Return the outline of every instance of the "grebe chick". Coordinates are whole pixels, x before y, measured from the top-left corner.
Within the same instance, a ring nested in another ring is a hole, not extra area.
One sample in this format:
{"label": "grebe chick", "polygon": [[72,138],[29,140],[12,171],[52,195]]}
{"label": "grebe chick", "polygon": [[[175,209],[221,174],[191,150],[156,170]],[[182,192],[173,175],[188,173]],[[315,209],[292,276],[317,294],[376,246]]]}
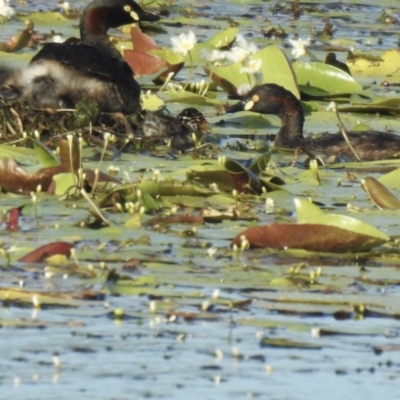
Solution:
{"label": "grebe chick", "polygon": [[176,116],[173,116],[163,113],[163,111],[149,112],[146,113],[141,129],[144,136],[160,137],[164,138],[171,139],[171,148],[182,150],[194,145],[191,136],[192,133],[199,133],[203,135],[211,133],[211,127],[202,113],[195,108],[190,107],[185,109]]}
{"label": "grebe chick", "polygon": [[160,18],[153,14],[146,12],[132,0],[95,0],[84,9],[80,22],[80,30],[81,40],[71,38],[63,43],[48,43],[36,54],[26,68],[15,71],[7,71],[3,68],[3,77],[0,89],[0,95],[7,101],[16,101],[22,98],[27,99],[33,107],[43,109],[74,108],[77,103],[87,98],[92,98],[97,102],[100,110],[106,112],[114,112],[133,113],[139,108],[140,87],[133,77],[133,72],[122,56],[107,37],[108,30],[122,25],[140,21],[155,21]]}
{"label": "grebe chick", "polygon": [[[304,113],[300,102],[291,92],[276,84],[263,84],[249,91],[242,100],[227,109],[225,113],[233,113],[244,110],[264,114],[273,114],[279,116],[282,125],[277,134],[274,145],[279,148],[294,149],[300,147],[316,153],[332,154],[340,158],[354,159],[354,154],[349,147],[341,133],[331,134],[327,133],[315,138],[308,137],[304,139],[303,135]],[[347,135],[355,151],[363,161],[391,158],[400,156],[400,136],[388,132],[368,131],[348,132]]]}

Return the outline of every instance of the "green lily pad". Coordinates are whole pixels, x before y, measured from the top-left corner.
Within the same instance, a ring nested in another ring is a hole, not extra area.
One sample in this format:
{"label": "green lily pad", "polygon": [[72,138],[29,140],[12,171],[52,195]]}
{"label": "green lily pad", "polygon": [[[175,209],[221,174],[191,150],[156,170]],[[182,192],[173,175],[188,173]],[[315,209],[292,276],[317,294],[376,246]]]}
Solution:
{"label": "green lily pad", "polygon": [[282,50],[276,46],[268,46],[252,55],[251,60],[261,59],[262,63],[261,69],[262,79],[261,83],[274,83],[284,87],[295,95],[300,100],[300,94],[294,71],[291,64]]}
{"label": "green lily pad", "polygon": [[248,76],[240,72],[243,67],[242,63],[236,63],[226,66],[215,66],[204,68],[205,72],[210,76],[212,80],[216,83],[225,91],[229,94],[233,95],[237,95],[237,90],[240,86],[249,84]]}
{"label": "green lily pad", "polygon": [[[73,22],[69,19],[65,17],[61,14],[57,12],[35,12],[28,15],[29,20],[33,22],[35,26],[40,27],[44,26],[47,27],[55,27],[58,29],[67,26],[72,26]],[[23,22],[28,18],[24,17]]]}
{"label": "green lily pad", "polygon": [[217,48],[221,48],[225,47],[229,45],[234,41],[236,37],[239,32],[239,28],[235,27],[232,27],[219,32],[208,40],[207,43]]}
{"label": "green lily pad", "polygon": [[375,60],[369,60],[365,58],[360,57],[354,60],[348,61],[348,65],[352,73],[353,74],[357,74],[365,76],[371,76],[375,77],[378,76],[385,77],[389,76],[393,78],[394,77],[400,77],[400,71],[398,67],[400,64],[400,51],[392,49],[384,52],[380,58],[379,63]]}
{"label": "green lily pad", "polygon": [[211,52],[211,51],[216,49],[214,46],[208,43],[197,43],[194,47],[190,52],[190,54],[188,53],[185,58],[185,64],[190,67],[192,62],[195,66],[199,65],[203,65],[207,64],[207,60],[204,56],[204,52]]}
{"label": "green lily pad", "polygon": [[182,66],[185,61],[184,57],[181,55],[174,52],[170,49],[164,48],[160,49],[153,49],[148,52],[148,54],[151,54],[156,56],[160,58],[168,63],[172,65],[177,65],[181,64]]}
{"label": "green lily pad", "polygon": [[361,91],[363,87],[349,75],[338,68],[326,64],[315,62],[297,62],[293,64],[293,69],[296,75],[298,83],[302,91],[316,96],[315,90],[310,92],[310,88],[318,89],[322,95],[330,95],[349,94]]}
{"label": "green lily pad", "polygon": [[49,149],[39,141],[33,138],[30,138],[31,142],[32,142],[35,153],[35,154],[39,160],[42,166],[47,167],[57,166],[60,165],[60,161],[56,155]]}
{"label": "green lily pad", "polygon": [[367,235],[373,238],[375,238],[382,243],[391,239],[388,235],[374,227],[356,219],[347,216],[334,214],[325,214],[316,206],[311,203],[307,200],[297,198],[295,201],[296,209],[298,214],[298,218],[297,222],[301,224],[308,224],[315,223],[339,228],[362,235]]}
{"label": "green lily pad", "polygon": [[72,173],[63,173],[53,176],[53,180],[56,183],[55,194],[59,196],[63,195],[72,187],[76,185],[77,181],[77,177]]}

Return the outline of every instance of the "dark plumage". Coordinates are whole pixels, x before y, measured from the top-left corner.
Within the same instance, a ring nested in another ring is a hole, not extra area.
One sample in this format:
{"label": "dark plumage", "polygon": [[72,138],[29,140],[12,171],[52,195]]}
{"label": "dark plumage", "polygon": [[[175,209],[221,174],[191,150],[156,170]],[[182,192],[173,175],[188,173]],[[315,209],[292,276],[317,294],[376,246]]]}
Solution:
{"label": "dark plumage", "polygon": [[[332,154],[340,158],[354,158],[354,155],[341,133],[325,134],[315,138],[303,137],[304,114],[300,101],[289,91],[276,84],[264,84],[254,88],[239,102],[227,109],[227,114],[245,110],[265,114],[273,114],[280,117],[282,124],[274,143],[276,147],[292,149],[300,147],[318,153]],[[400,136],[387,132],[364,131],[360,132],[348,132],[348,137],[359,158],[364,161],[397,157],[400,153]]]}
{"label": "dark plumage", "polygon": [[190,136],[192,132],[196,133],[205,134],[211,133],[211,128],[203,114],[194,108],[186,108],[176,116],[167,115],[161,111],[153,112],[148,112],[145,116],[141,129],[144,136],[160,137],[164,138],[171,139],[171,147],[177,149],[183,150],[188,147],[193,145],[193,142]]}
{"label": "dark plumage", "polygon": [[131,113],[135,112],[139,108],[140,87],[133,77],[133,72],[117,50],[108,39],[107,34],[108,29],[142,20],[147,21],[156,21],[160,17],[144,11],[132,0],[95,0],[86,7],[81,17],[80,26],[81,39],[70,38],[64,43],[47,43],[33,58],[27,68],[13,72],[3,67],[2,82],[0,94],[6,101],[15,101],[21,98],[27,98],[33,107],[54,109],[75,107],[77,102],[90,98],[96,101],[101,111]]}

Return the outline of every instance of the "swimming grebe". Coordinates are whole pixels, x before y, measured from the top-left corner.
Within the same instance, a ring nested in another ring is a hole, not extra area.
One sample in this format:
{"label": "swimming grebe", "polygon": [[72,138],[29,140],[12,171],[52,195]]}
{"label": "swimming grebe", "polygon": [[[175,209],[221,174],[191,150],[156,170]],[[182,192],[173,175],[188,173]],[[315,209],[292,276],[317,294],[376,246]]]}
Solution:
{"label": "swimming grebe", "polygon": [[[225,113],[233,113],[245,110],[265,114],[273,114],[280,117],[282,125],[276,137],[274,145],[279,148],[294,149],[300,147],[317,153],[332,154],[339,157],[355,159],[355,157],[341,133],[325,134],[315,138],[303,138],[303,132],[304,116],[302,107],[300,102],[292,93],[281,86],[274,84],[263,84],[249,91],[242,100],[227,109]],[[400,155],[400,136],[387,132],[363,131],[361,132],[348,132],[347,135],[355,151],[361,159],[365,161],[388,158],[393,158]]]}
{"label": "swimming grebe", "polygon": [[106,112],[113,112],[134,113],[139,106],[140,87],[133,77],[133,72],[120,53],[108,39],[107,34],[108,29],[139,21],[155,21],[160,18],[153,14],[146,12],[132,0],[95,0],[84,9],[80,22],[80,30],[81,40],[72,37],[63,43],[47,43],[33,58],[27,68],[16,71],[7,71],[3,67],[3,78],[0,90],[0,95],[7,101],[15,101],[21,98],[27,99],[34,108],[74,108],[76,103],[87,98],[94,99],[98,104],[100,110]]}

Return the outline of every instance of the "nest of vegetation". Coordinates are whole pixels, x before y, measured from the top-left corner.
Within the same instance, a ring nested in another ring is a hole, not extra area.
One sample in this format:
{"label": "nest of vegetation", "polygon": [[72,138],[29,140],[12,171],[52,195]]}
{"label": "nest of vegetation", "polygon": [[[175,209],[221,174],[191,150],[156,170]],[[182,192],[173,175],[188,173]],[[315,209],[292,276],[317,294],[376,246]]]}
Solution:
{"label": "nest of vegetation", "polygon": [[19,139],[32,136],[36,137],[40,137],[42,141],[49,145],[54,141],[56,146],[60,137],[69,134],[73,134],[77,136],[84,136],[88,135],[92,136],[94,140],[97,138],[101,139],[105,132],[113,135],[118,146],[122,146],[133,145],[137,147],[139,139],[136,134],[142,119],[140,113],[129,115],[125,115],[121,113],[116,113],[108,114],[100,112],[95,101],[87,100],[76,105],[76,110],[40,110],[32,108],[27,102],[20,102],[9,104],[2,102],[0,104],[0,143],[18,143]]}

